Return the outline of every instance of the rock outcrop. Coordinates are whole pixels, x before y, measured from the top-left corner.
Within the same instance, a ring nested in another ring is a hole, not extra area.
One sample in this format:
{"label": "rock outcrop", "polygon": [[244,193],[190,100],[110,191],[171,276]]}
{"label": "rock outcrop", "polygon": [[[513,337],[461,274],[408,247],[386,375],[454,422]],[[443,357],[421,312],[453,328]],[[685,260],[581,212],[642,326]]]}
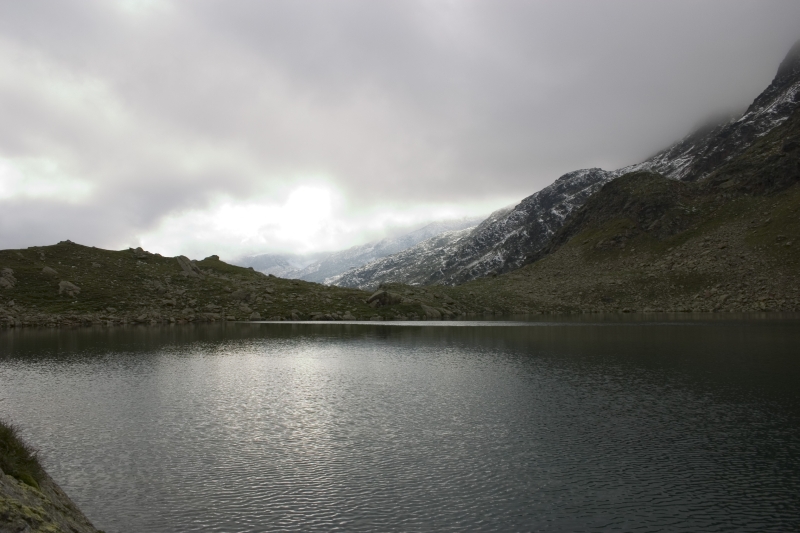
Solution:
{"label": "rock outcrop", "polygon": [[374,308],[382,306],[385,306],[402,303],[403,299],[399,294],[383,290],[379,290],[371,295],[365,302]]}
{"label": "rock outcrop", "polygon": [[192,262],[188,257],[184,256],[177,256],[176,259],[178,263],[181,268],[184,275],[192,277],[202,277],[202,273],[197,265]]}
{"label": "rock outcrop", "polygon": [[14,271],[9,268],[3,268],[0,272],[0,289],[9,289],[13,288],[16,284],[16,279],[14,276]]}
{"label": "rock outcrop", "polygon": [[63,280],[59,282],[59,289],[58,294],[66,294],[69,296],[74,297],[80,294],[81,290],[78,286],[68,281]]}

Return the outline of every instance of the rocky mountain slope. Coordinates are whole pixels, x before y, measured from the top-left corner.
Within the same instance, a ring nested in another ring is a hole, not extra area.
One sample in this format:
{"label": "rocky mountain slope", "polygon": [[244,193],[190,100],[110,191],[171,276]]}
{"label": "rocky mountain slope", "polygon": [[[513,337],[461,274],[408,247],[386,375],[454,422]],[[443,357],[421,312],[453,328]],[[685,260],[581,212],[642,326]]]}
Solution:
{"label": "rocky mountain slope", "polygon": [[529,249],[544,246],[555,230],[561,227],[566,216],[582,204],[607,181],[611,179],[611,174],[601,169],[588,169],[568,173],[549,186],[526,198],[515,207],[496,212],[473,230],[448,246],[439,248],[435,243],[425,242],[396,256],[391,256],[348,272],[333,282],[337,285],[370,289],[382,282],[427,285],[435,284],[452,285],[480,277],[516,261],[521,265]]}
{"label": "rocky mountain slope", "polygon": [[262,254],[254,256],[242,257],[231,262],[231,264],[247,268],[252,268],[257,271],[267,275],[271,274],[278,277],[289,278],[295,278],[295,274],[316,261],[323,259],[329,255],[329,253],[318,253],[316,254]]}
{"label": "rocky mountain slope", "polygon": [[580,170],[566,174],[551,185],[526,198],[506,214],[476,228],[471,235],[462,238],[452,246],[441,250],[426,246],[439,257],[431,258],[424,256],[424,249],[407,253],[407,259],[431,265],[427,277],[411,263],[403,264],[400,257],[385,258],[382,264],[371,264],[344,274],[335,282],[342,286],[370,288],[382,282],[454,285],[494,273],[508,272],[520,267],[528,256],[535,255],[561,227],[569,215],[610,180],[635,171],[653,171],[676,180],[697,181],[743,152],[759,138],[787,120],[800,103],[800,42],[794,45],[781,64],[773,81],[755,100],[738,120],[692,133],[674,145],[643,162],[610,172],[599,169]]}
{"label": "rocky mountain slope", "polygon": [[800,102],[800,40],[791,49],[780,65],[773,81],[754,101],[742,116],[736,120],[718,126],[708,131],[699,131],[691,134],[669,148],[641,163],[620,169],[616,173],[620,175],[634,171],[645,170],[656,172],[670,178],[688,181],[696,181],[707,176],[718,167],[741,153],[757,139],[788,119]]}
{"label": "rocky mountain slope", "polygon": [[421,242],[447,232],[456,231],[475,226],[481,222],[482,218],[465,218],[454,220],[438,221],[404,234],[352,247],[342,251],[311,256],[268,254],[242,258],[233,262],[238,266],[251,267],[260,272],[290,279],[299,279],[319,283],[329,283],[326,279],[333,279],[350,269],[359,267],[370,262],[405,250]]}
{"label": "rocky mountain slope", "polygon": [[400,278],[404,279],[407,284],[420,285],[422,280],[427,280],[431,272],[440,272],[444,266],[439,258],[445,257],[457,246],[460,241],[472,232],[472,227],[462,230],[447,232],[441,234],[398,253],[366,264],[325,280],[326,284],[367,289],[375,288],[379,283],[390,282]]}
{"label": "rocky mountain slope", "polygon": [[681,181],[644,171],[630,173],[608,183],[568,220],[544,249],[529,257],[530,264],[513,272],[468,283],[458,288],[485,302],[488,309],[502,308],[506,313],[654,311],[800,311],[800,109],[736,157],[698,181]]}

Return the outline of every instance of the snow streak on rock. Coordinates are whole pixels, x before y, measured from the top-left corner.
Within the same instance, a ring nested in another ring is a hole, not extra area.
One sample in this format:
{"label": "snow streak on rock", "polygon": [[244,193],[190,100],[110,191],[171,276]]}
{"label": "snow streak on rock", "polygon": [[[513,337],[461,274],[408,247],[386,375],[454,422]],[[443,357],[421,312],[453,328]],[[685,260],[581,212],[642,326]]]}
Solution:
{"label": "snow streak on rock", "polygon": [[441,272],[444,267],[442,259],[455,251],[455,247],[460,241],[471,233],[474,228],[465,229],[443,233],[396,254],[376,260],[362,266],[324,280],[324,284],[352,287],[373,287],[384,282],[392,282],[401,278],[406,283],[414,285],[424,284],[432,273]]}
{"label": "snow streak on rock", "polygon": [[458,232],[448,235],[448,240],[429,239],[400,254],[390,256],[349,271],[341,276],[325,281],[341,286],[370,289],[382,282],[398,282],[423,285],[436,284],[458,284],[494,271],[503,271],[523,265],[528,250],[539,250],[562,224],[567,216],[612,177],[611,173],[596,168],[569,172],[549,186],[526,198],[512,209],[502,209],[492,214],[489,218],[466,234]]}

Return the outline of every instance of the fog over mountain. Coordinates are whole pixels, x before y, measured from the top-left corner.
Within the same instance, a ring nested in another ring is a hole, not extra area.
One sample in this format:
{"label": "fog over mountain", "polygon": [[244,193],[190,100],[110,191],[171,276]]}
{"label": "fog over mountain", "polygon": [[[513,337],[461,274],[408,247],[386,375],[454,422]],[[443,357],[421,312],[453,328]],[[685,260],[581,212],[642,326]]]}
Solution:
{"label": "fog over mountain", "polygon": [[268,2],[136,0],[30,0],[2,3],[0,13],[0,248],[49,244],[63,240],[110,248],[137,246],[168,255],[239,257],[260,254],[309,254],[338,251],[406,232],[430,222],[483,215],[527,197],[573,169],[623,167],[643,160],[691,131],[704,118],[740,112],[769,84],[784,53],[797,38],[800,2],[760,0],[552,2],[467,0],[458,2],[281,0]]}
{"label": "fog over mountain", "polygon": [[280,277],[297,279],[328,284],[348,270],[397,253],[412,247],[422,242],[445,233],[461,231],[473,228],[483,221],[482,217],[433,222],[407,233],[356,246],[337,252],[300,255],[294,254],[265,254],[237,259],[234,264],[246,267],[251,267],[255,270]]}
{"label": "fog over mountain", "polygon": [[696,130],[643,162],[610,171],[597,168],[577,170],[563,175],[550,185],[522,200],[510,210],[498,211],[475,228],[428,240],[406,250],[349,270],[325,281],[337,285],[371,290],[383,283],[402,283],[415,285],[458,284],[488,275],[514,270],[539,257],[551,239],[568,221],[570,216],[579,209],[608,182],[629,173],[644,171],[653,172],[674,180],[699,181],[730,160],[742,154],[757,140],[788,120],[800,105],[800,39],[784,57],[773,80],[742,114],[719,123],[703,124]]}

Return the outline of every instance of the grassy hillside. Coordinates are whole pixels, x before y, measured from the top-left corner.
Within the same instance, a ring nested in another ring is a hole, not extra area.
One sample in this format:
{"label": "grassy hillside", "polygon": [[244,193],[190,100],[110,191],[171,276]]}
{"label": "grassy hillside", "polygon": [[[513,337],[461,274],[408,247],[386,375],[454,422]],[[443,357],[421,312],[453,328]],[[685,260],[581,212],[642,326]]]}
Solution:
{"label": "grassy hillside", "polygon": [[459,316],[475,310],[468,306],[454,306],[425,289],[405,287],[389,294],[379,294],[369,303],[370,292],[266,276],[255,271],[227,264],[215,256],[192,262],[185,258],[165,257],[140,250],[109,251],[64,241],[57,245],[0,251],[0,327],[104,325],[145,323],[156,324],[235,320],[329,320],[412,319]]}

